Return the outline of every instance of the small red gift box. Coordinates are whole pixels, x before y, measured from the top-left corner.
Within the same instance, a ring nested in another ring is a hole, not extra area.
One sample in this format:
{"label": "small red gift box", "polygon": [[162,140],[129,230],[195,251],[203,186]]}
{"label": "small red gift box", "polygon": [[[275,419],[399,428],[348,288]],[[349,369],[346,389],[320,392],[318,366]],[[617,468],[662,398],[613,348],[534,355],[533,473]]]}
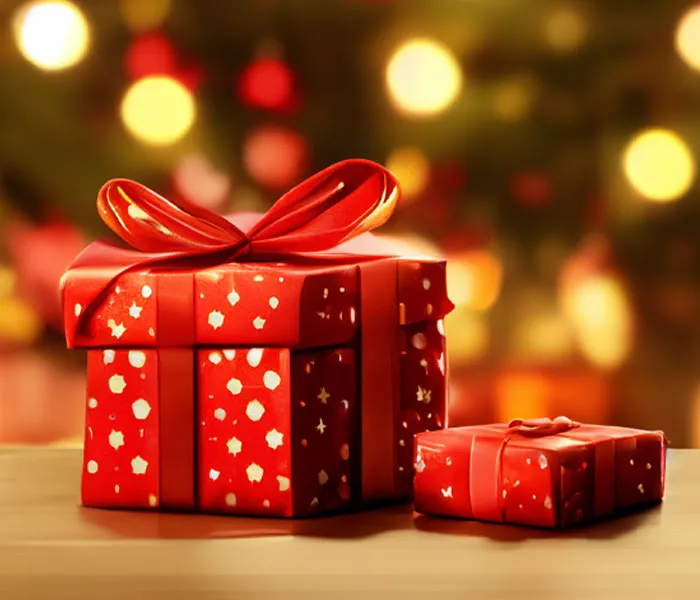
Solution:
{"label": "small red gift box", "polygon": [[464,427],[417,434],[415,441],[415,509],[422,513],[551,528],[566,527],[607,517],[623,510],[660,502],[664,493],[666,444],[663,433],[608,426],[581,425],[563,417],[555,419],[516,420],[508,424]]}
{"label": "small red gift box", "polygon": [[447,299],[444,261],[392,257],[377,251],[377,242],[368,232],[351,242],[347,241],[387,220],[399,193],[394,178],[380,166],[364,161],[346,161],[321,172],[282,197],[246,234],[225,219],[196,207],[177,207],[142,186],[128,181],[110,181],[98,195],[98,207],[106,223],[138,252],[95,243],[70,268],[62,281],[68,346],[88,348],[87,410],[82,491],[83,504],[99,507],[158,508],[273,516],[301,516],[345,510],[366,504],[409,497],[412,492],[413,434],[445,425],[445,344],[441,320],[452,306]]}

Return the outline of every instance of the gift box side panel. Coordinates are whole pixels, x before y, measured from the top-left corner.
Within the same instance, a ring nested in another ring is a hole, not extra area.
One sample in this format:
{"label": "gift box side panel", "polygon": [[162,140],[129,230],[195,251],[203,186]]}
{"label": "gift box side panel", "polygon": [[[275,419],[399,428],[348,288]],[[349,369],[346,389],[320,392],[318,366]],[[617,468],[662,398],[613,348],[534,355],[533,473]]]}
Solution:
{"label": "gift box side panel", "polygon": [[293,351],[291,355],[291,391],[294,504],[294,516],[307,516],[341,511],[359,503],[361,497],[360,446],[363,442],[360,431],[357,381],[358,375],[357,352],[351,347]]}
{"label": "gift box side panel", "polygon": [[205,512],[226,513],[244,515],[293,516],[292,438],[290,396],[291,387],[290,350],[275,348],[232,349],[200,349],[197,353],[198,385],[197,399],[198,415],[198,447],[197,458],[198,506]]}
{"label": "gift box side panel", "polygon": [[415,453],[414,504],[416,512],[465,518],[473,518],[470,490],[470,471],[471,447],[474,435],[473,431],[467,430],[446,431],[421,433],[415,436]]}
{"label": "gift box side panel", "polygon": [[652,432],[644,432],[625,439],[616,440],[616,454],[615,503],[617,508],[624,509],[642,505],[660,502],[663,496],[665,445],[665,441],[662,433]]}
{"label": "gift box side panel", "polygon": [[86,506],[124,508],[156,508],[159,504],[159,381],[158,352],[152,349],[106,349],[88,351],[87,404],[82,483],[82,501]]}

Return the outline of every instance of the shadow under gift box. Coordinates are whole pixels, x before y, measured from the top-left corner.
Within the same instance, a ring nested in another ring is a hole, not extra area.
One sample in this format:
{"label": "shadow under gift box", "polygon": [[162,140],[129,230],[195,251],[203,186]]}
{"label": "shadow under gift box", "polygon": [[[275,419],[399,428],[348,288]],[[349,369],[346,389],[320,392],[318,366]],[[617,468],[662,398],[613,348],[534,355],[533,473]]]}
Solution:
{"label": "shadow under gift box", "polygon": [[660,502],[664,494],[666,443],[663,433],[609,426],[582,425],[553,434],[535,435],[530,432],[523,436],[507,424],[456,428],[419,434],[415,438],[416,464],[415,489],[415,508],[420,513],[550,528],[568,527],[612,516],[620,512]]}
{"label": "shadow under gift box", "polygon": [[122,273],[90,320],[88,333],[75,332],[78,319],[93,292],[111,280],[111,272],[77,268],[69,270],[63,282],[66,329],[75,331],[74,347],[88,348],[87,410],[82,491],[83,504],[96,507],[155,508],[250,515],[303,516],[346,510],[380,502],[406,499],[412,495],[414,433],[445,427],[445,342],[441,319],[453,308],[446,295],[445,264],[439,260],[345,257],[344,264],[310,260],[303,264],[265,263],[233,263],[197,270],[155,268]]}

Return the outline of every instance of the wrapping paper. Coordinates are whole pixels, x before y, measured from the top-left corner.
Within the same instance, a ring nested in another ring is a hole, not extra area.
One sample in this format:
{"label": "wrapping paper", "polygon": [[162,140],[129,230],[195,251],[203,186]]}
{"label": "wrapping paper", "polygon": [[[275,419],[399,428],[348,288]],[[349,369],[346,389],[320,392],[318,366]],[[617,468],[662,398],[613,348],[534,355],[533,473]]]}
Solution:
{"label": "wrapping paper", "polygon": [[618,512],[660,502],[664,494],[666,443],[663,433],[608,426],[581,425],[563,417],[555,419],[517,420],[509,424],[454,428],[438,432],[420,433],[415,440],[415,509],[422,513],[550,528],[568,527],[612,516]]}
{"label": "wrapping paper", "polygon": [[[104,220],[139,252],[98,244],[91,245],[66,274],[62,283],[68,345],[89,348],[83,502],[90,506],[166,509],[269,516],[309,516],[409,497],[412,491],[414,433],[445,427],[445,344],[442,318],[453,308],[446,295],[445,262],[433,259],[393,257],[378,251],[369,233],[350,239],[375,225],[387,199],[395,196],[393,179],[381,167],[362,161],[347,161],[320,174],[288,193],[246,233],[197,208],[197,220],[136,183],[120,181],[104,187],[97,201]],[[207,246],[223,228],[232,240]],[[172,234],[161,240],[163,228]]]}

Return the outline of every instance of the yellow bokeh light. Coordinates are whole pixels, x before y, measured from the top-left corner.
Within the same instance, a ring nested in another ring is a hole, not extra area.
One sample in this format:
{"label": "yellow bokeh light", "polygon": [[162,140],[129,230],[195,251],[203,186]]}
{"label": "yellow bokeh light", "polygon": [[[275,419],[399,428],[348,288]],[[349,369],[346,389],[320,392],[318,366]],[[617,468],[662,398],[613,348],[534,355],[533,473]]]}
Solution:
{"label": "yellow bokeh light", "polygon": [[493,102],[494,111],[498,117],[506,121],[516,121],[525,117],[530,111],[534,103],[536,86],[534,81],[529,78],[514,78],[499,85],[495,90]]}
{"label": "yellow bokeh light", "polygon": [[563,6],[551,12],[547,17],[545,23],[545,38],[552,49],[559,52],[571,52],[579,48],[585,40],[588,33],[588,25],[583,15],[577,10],[572,7]]}
{"label": "yellow bokeh light", "polygon": [[574,348],[574,342],[571,327],[565,317],[556,311],[540,311],[530,315],[526,318],[518,319],[514,326],[512,348],[515,358],[529,361],[548,362],[557,362],[570,356]]}
{"label": "yellow bokeh light", "polygon": [[29,62],[42,69],[51,71],[69,68],[82,60],[87,52],[89,44],[89,26],[83,14],[74,4],[67,1],[60,0],[48,2],[35,2],[21,7],[15,15],[13,28],[16,42],[22,54]]}
{"label": "yellow bokeh light", "polygon": [[174,79],[163,76],[155,76],[141,79],[132,84],[124,96],[121,107],[121,117],[126,127],[138,140],[151,145],[166,145],[171,144],[182,138],[192,127],[196,114],[195,102],[190,92]]}
{"label": "yellow bokeh light", "polygon": [[126,24],[132,31],[139,32],[155,29],[160,26],[170,13],[172,6],[171,0],[121,0],[120,5],[122,16]]}
{"label": "yellow bokeh light", "polygon": [[0,299],[0,343],[19,344],[29,344],[35,341],[40,336],[43,325],[39,316],[26,304],[17,298],[11,297],[9,298]]}
{"label": "yellow bokeh light", "polygon": [[457,308],[445,317],[444,324],[447,342],[447,352],[451,364],[456,366],[468,364],[482,357],[488,351],[490,334],[488,324],[482,315],[476,314],[466,307],[462,306]]}
{"label": "yellow bokeh light", "polygon": [[393,173],[400,183],[401,191],[401,196],[403,200],[410,200],[421,194],[428,186],[430,175],[430,163],[420,149],[412,147],[403,147],[394,149],[388,157],[386,163],[387,169]]}
{"label": "yellow bokeh light", "polygon": [[565,296],[565,304],[564,309],[571,323],[577,344],[582,354],[592,363],[602,368],[615,368],[622,364],[630,352],[633,340],[633,320],[631,308],[625,289],[614,277],[607,275],[589,277],[572,288]]}
{"label": "yellow bokeh light", "polygon": [[696,174],[695,162],[691,151],[684,141],[675,133],[662,129],[651,129],[640,133],[630,141],[624,151],[623,162],[624,173],[633,188],[642,196],[654,202],[669,202],[677,199],[685,194],[693,184]]}
{"label": "yellow bokeh light", "polygon": [[496,301],[500,293],[502,282],[502,264],[498,258],[486,251],[475,251],[466,253],[447,262],[447,289],[449,298],[457,306],[465,306],[471,310],[478,311],[488,310]]}
{"label": "yellow bokeh light", "polygon": [[675,41],[676,50],[683,61],[687,63],[693,69],[700,71],[700,6],[695,6],[686,12],[681,19],[676,30]]}
{"label": "yellow bokeh light", "polygon": [[390,97],[397,109],[406,114],[418,116],[433,116],[445,110],[457,99],[463,84],[463,76],[459,65],[451,51],[438,42],[427,39],[414,39],[399,47],[389,61],[386,72],[386,83]]}

